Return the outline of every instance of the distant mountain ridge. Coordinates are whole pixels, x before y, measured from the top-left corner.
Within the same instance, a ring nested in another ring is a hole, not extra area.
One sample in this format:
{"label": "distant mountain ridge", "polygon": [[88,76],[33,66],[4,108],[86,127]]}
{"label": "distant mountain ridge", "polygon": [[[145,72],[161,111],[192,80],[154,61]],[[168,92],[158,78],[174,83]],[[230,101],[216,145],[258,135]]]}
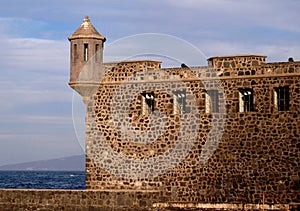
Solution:
{"label": "distant mountain ridge", "polygon": [[85,169],[85,155],[75,155],[77,156],[73,156],[62,158],[52,159],[48,160],[44,160],[14,164],[0,166],[0,170],[12,170],[33,171],[84,171]]}

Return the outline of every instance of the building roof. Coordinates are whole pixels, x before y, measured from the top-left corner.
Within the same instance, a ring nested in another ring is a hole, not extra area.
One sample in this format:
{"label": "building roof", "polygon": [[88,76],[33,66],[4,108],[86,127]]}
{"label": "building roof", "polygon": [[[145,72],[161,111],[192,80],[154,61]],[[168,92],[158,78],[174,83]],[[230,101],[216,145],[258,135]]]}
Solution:
{"label": "building roof", "polygon": [[86,38],[99,39],[104,41],[107,39],[102,35],[100,34],[92,24],[88,16],[86,16],[83,22],[79,28],[70,36],[68,38],[70,41],[74,39],[82,38]]}

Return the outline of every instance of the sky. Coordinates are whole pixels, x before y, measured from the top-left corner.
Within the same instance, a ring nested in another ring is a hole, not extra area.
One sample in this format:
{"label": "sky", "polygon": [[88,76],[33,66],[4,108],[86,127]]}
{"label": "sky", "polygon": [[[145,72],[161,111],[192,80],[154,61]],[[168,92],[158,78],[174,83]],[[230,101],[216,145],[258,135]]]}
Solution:
{"label": "sky", "polygon": [[42,0],[13,0],[1,2],[0,10],[0,150],[0,165],[55,158],[82,154],[83,150],[78,140],[73,126],[72,107],[73,90],[68,86],[69,76],[69,43],[67,39],[80,25],[87,14],[99,32],[107,38],[106,45],[128,36],[144,33],[160,33],[175,36],[190,43],[201,51],[207,58],[214,56],[244,54],[258,54],[267,55],[267,62],[286,61],[290,57],[300,61],[300,0],[187,0],[183,1],[167,0],[132,0],[122,1],[112,0],[108,1],[98,0]]}

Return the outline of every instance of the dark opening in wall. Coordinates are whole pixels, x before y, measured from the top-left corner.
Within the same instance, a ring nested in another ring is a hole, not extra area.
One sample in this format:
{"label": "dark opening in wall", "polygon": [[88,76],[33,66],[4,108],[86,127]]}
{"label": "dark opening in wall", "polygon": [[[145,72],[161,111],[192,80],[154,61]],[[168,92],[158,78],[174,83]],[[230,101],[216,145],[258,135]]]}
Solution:
{"label": "dark opening in wall", "polygon": [[151,114],[149,113],[154,112],[155,108],[155,96],[154,92],[142,92],[141,95],[143,96],[142,105],[142,114]]}
{"label": "dark opening in wall", "polygon": [[77,48],[77,44],[74,44],[73,47],[72,60],[74,63],[77,59],[77,52],[78,54],[77,50],[78,52]]}
{"label": "dark opening in wall", "polygon": [[253,89],[247,88],[245,89],[241,89],[239,90],[240,94],[239,105],[239,111],[242,112],[247,112],[254,111],[254,98]]}
{"label": "dark opening in wall", "polygon": [[218,90],[207,90],[206,94],[205,103],[205,107],[206,113],[218,113],[219,111],[219,95]]}
{"label": "dark opening in wall", "polygon": [[99,45],[100,44],[96,44],[95,47],[95,61],[99,61],[100,59],[99,60],[100,55],[99,48],[100,50]]}
{"label": "dark opening in wall", "polygon": [[88,45],[86,42],[84,45],[84,61],[88,61]]}
{"label": "dark opening in wall", "polygon": [[283,87],[280,87],[274,88],[275,92],[274,93],[274,97],[275,107],[276,107],[278,111],[285,111],[289,110],[289,97],[290,99],[289,91],[289,87],[287,86]]}
{"label": "dark opening in wall", "polygon": [[173,100],[174,98],[173,103],[174,103],[173,106],[173,113],[176,114],[182,114],[186,113],[186,91],[184,90],[178,90],[173,92]]}

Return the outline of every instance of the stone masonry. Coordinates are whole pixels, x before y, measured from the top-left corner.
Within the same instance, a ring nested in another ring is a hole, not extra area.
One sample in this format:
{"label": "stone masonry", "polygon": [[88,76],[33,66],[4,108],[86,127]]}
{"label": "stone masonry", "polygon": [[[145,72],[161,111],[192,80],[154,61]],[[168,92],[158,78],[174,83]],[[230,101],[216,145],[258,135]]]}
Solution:
{"label": "stone masonry", "polygon": [[[160,190],[166,201],[209,203],[224,203],[287,204],[293,202],[300,202],[300,166],[300,146],[299,137],[300,121],[299,117],[300,107],[300,62],[266,63],[266,56],[254,55],[239,55],[208,58],[208,67],[161,68],[161,62],[148,60],[134,61],[122,61],[114,63],[99,63],[99,68],[94,66],[85,70],[86,66],[80,66],[84,77],[72,78],[72,72],[81,72],[73,64],[82,60],[71,60],[71,76],[70,85],[83,96],[87,108],[86,127],[86,170],[87,176],[86,183],[87,189],[107,189]],[[94,31],[90,34],[91,40],[106,41],[103,36]],[[86,17],[83,25],[88,32],[90,22]],[[71,35],[71,57],[73,56],[72,45],[78,38],[74,40]],[[178,92],[183,95],[182,101],[178,102]],[[87,77],[89,72],[98,76],[94,78]],[[84,41],[89,44],[89,40]],[[78,53],[84,55],[82,51]]]}
{"label": "stone masonry", "polygon": [[[266,56],[254,55],[221,56],[209,58],[207,67],[195,67],[161,68],[161,62],[152,60],[122,61],[111,63],[103,63],[103,52],[105,37],[99,34],[87,16],[83,23],[69,39],[71,47],[70,86],[81,95],[86,106],[86,191],[40,191],[26,191],[4,190],[0,191],[0,208],[7,208],[7,204],[12,203],[14,208],[26,207],[25,203],[46,209],[58,208],[82,210],[217,210],[298,210],[300,202],[300,62],[296,61],[270,63],[266,63]],[[63,206],[65,199],[72,199],[73,203]],[[15,201],[23,197],[27,202]],[[51,201],[45,203],[43,195]],[[27,193],[35,199],[26,198]]]}
{"label": "stone masonry", "polygon": [[[238,55],[208,58],[208,67],[161,68],[161,62],[148,60],[134,61],[126,61],[99,64],[99,68],[89,68],[83,75],[91,72],[99,76],[100,81],[71,77],[70,85],[83,96],[87,107],[86,130],[87,159],[86,164],[87,177],[86,184],[88,189],[109,189],[160,190],[166,202],[231,203],[278,204],[287,204],[293,202],[300,202],[300,167],[299,117],[300,107],[300,62],[266,63],[266,56],[254,55]],[[81,71],[71,66],[71,73]],[[90,35],[103,38],[98,32]],[[185,99],[177,100],[182,95]],[[90,21],[86,19],[83,25]],[[70,38],[71,46],[74,41]],[[168,166],[163,164],[168,161]]]}

